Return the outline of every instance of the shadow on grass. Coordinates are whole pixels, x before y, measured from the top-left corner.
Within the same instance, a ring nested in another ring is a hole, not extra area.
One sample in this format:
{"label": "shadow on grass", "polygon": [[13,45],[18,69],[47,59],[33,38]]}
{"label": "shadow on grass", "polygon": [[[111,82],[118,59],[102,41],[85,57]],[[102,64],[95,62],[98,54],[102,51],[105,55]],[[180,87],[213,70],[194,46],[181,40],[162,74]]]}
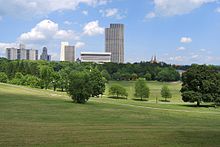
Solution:
{"label": "shadow on grass", "polygon": [[114,99],[122,99],[127,100],[127,98],[123,97],[122,97],[111,96],[107,98]]}
{"label": "shadow on grass", "polygon": [[202,104],[199,106],[198,106],[195,104],[179,104],[179,106],[187,107],[198,108],[207,108],[214,107],[215,109],[216,105],[212,104]]}
{"label": "shadow on grass", "polygon": [[168,100],[158,100],[161,102],[171,102]]}
{"label": "shadow on grass", "polygon": [[131,100],[138,101],[148,101],[148,99],[140,99],[134,98]]}

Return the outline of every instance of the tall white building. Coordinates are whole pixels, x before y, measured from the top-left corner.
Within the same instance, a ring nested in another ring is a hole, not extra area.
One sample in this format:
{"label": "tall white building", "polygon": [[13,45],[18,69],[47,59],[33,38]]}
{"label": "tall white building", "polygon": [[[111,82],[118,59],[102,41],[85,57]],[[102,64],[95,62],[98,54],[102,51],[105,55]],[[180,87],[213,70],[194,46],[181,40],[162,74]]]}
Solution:
{"label": "tall white building", "polygon": [[111,53],[111,62],[118,63],[124,63],[124,25],[122,24],[110,24],[110,28],[106,28],[105,31],[105,51]]}
{"label": "tall white building", "polygon": [[68,46],[70,44],[67,42],[61,42],[61,48],[60,61],[65,61],[65,46]]}
{"label": "tall white building", "polygon": [[70,46],[68,42],[61,42],[61,52],[60,61],[75,61],[75,46]]}
{"label": "tall white building", "polygon": [[112,62],[111,61],[111,53],[107,52],[102,53],[104,52],[81,52],[81,61],[84,62],[88,62],[101,63],[99,64],[104,63]]}
{"label": "tall white building", "polygon": [[27,49],[23,48],[26,46],[22,45],[19,45],[19,49],[15,48],[6,48],[6,55],[7,59],[12,60],[38,60],[38,50],[32,49]]}

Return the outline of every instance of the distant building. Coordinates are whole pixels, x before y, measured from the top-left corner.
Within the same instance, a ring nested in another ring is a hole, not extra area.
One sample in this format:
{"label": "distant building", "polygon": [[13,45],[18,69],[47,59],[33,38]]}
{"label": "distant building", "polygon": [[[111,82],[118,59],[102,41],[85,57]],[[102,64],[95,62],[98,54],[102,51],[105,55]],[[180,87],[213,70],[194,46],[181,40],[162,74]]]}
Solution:
{"label": "distant building", "polygon": [[101,52],[81,52],[81,62],[89,62],[100,63],[104,63],[111,62],[111,53],[109,52],[103,52],[105,53]]}
{"label": "distant building", "polygon": [[150,63],[154,64],[158,63],[156,55],[154,56],[152,56]]}
{"label": "distant building", "polygon": [[47,50],[46,46],[45,48],[44,46],[43,51],[40,57],[40,60],[51,61],[51,55],[48,55]]}
{"label": "distant building", "polygon": [[6,55],[7,59],[12,60],[38,60],[38,50],[32,49],[25,49],[25,46],[22,44],[20,44],[19,47],[19,49],[15,48],[6,48]]}
{"label": "distant building", "polygon": [[111,62],[118,63],[124,63],[124,25],[122,24],[110,24],[110,28],[106,28],[105,31],[105,51],[111,53]]}
{"label": "distant building", "polygon": [[63,61],[75,61],[75,46],[70,46],[68,42],[61,42],[61,55],[60,60]]}

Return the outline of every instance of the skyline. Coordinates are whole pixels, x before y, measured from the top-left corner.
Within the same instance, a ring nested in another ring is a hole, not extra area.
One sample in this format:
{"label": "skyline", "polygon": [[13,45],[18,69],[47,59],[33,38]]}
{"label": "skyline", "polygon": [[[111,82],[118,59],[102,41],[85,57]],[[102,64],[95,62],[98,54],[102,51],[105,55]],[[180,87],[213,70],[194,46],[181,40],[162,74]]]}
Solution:
{"label": "skyline", "polygon": [[194,63],[203,64],[215,64],[219,65],[220,61],[220,55],[218,39],[220,36],[220,5],[218,0],[156,0],[141,0],[137,2],[130,0],[114,0],[114,2],[109,0],[65,0],[61,2],[54,0],[47,0],[43,1],[37,0],[19,0],[16,2],[9,0],[7,2],[0,0],[0,56],[5,56],[5,47],[16,47],[20,43],[25,43],[28,48],[32,48],[40,50],[45,46],[48,48],[48,52],[52,55],[52,60],[59,60],[60,50],[60,41],[66,41],[76,46],[77,50],[76,58],[78,58],[81,52],[105,52],[104,29],[108,27],[110,23],[121,23],[125,25],[125,62],[130,62],[149,61],[153,55],[157,55],[159,61],[175,64],[190,64]]}

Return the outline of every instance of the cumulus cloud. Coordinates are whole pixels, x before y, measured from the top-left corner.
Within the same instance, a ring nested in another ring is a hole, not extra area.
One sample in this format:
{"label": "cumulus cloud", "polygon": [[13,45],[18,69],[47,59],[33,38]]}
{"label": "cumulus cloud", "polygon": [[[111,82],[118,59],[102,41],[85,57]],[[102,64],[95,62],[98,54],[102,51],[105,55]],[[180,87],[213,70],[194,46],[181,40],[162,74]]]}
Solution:
{"label": "cumulus cloud", "polygon": [[191,43],[192,41],[193,40],[189,37],[182,37],[180,40],[181,43]]}
{"label": "cumulus cloud", "polygon": [[23,17],[21,18],[28,16],[32,17],[34,15],[46,15],[52,12],[57,11],[70,10],[74,10],[81,4],[85,4],[91,6],[93,6],[102,5],[107,3],[111,0],[61,0],[16,0],[11,0],[3,1],[5,0],[0,0],[0,6],[1,4],[0,11],[0,16],[6,16],[4,15],[10,16]]}
{"label": "cumulus cloud", "polygon": [[186,50],[186,48],[184,47],[179,47],[175,50],[180,51]]}
{"label": "cumulus cloud", "polygon": [[83,42],[77,42],[75,46],[77,49],[80,49],[84,47],[85,45],[85,43]]}
{"label": "cumulus cloud", "polygon": [[122,14],[126,12],[123,12],[116,8],[111,8],[109,9],[102,10],[98,11],[102,14],[103,17],[110,17],[118,19],[122,19],[125,18],[125,14]]}
{"label": "cumulus cloud", "polygon": [[83,14],[87,16],[88,15],[88,11],[84,10],[83,9],[82,14]]}
{"label": "cumulus cloud", "polygon": [[54,39],[63,40],[75,40],[79,39],[79,38],[73,30],[65,30],[59,29],[59,25],[56,23],[50,20],[44,20],[39,23],[33,28],[32,28],[30,32],[25,33],[21,34],[19,38],[18,39],[19,42],[26,43],[42,43],[47,42]]}
{"label": "cumulus cloud", "polygon": [[216,0],[154,0],[153,2],[155,6],[155,8],[154,13],[160,16],[168,16],[181,15],[189,13],[194,10],[198,8],[199,8],[205,4],[216,2],[218,1]]}
{"label": "cumulus cloud", "polygon": [[92,21],[86,24],[83,29],[83,34],[85,35],[92,36],[102,34],[104,33],[104,28],[103,28],[99,26],[99,22],[97,19],[96,21]]}

